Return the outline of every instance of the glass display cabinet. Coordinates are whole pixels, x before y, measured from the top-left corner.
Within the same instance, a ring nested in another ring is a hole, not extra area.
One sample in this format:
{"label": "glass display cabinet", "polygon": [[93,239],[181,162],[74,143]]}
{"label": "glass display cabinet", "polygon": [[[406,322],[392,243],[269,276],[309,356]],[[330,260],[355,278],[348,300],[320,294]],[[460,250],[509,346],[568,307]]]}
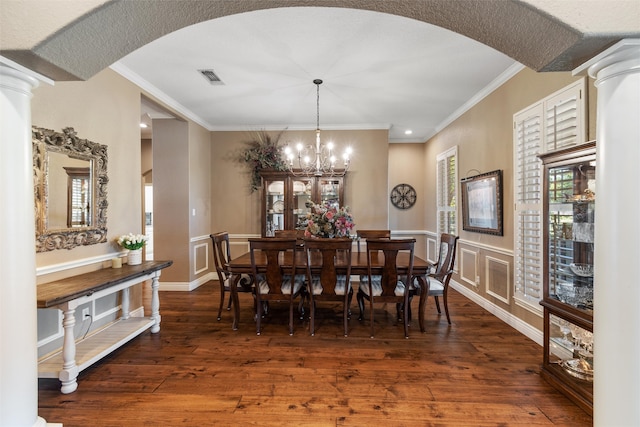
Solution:
{"label": "glass display cabinet", "polygon": [[262,180],[262,221],[261,232],[263,237],[270,237],[274,235],[276,230],[294,230],[302,223],[310,209],[305,205],[309,202],[339,206],[343,206],[344,182],[344,177],[318,176],[297,176],[289,172],[271,171],[265,171],[261,172]]}
{"label": "glass display cabinet", "polygon": [[593,300],[594,280],[593,275],[594,253],[595,194],[595,171],[596,165],[595,142],[591,141],[581,145],[545,154],[540,156],[544,166],[544,216],[544,275],[542,304],[544,311],[544,349],[542,376],[591,415],[593,406]]}

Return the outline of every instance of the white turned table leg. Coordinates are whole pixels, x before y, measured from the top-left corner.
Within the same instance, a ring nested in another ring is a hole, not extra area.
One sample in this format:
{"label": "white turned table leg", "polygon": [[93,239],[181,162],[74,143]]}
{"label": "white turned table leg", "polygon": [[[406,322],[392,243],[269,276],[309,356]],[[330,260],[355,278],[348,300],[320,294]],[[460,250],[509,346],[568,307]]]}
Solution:
{"label": "white turned table leg", "polygon": [[126,288],[122,290],[122,299],[121,303],[122,313],[122,319],[127,320],[125,319],[129,319],[130,315],[130,306],[129,289],[131,288]]}
{"label": "white turned table leg", "polygon": [[159,299],[159,281],[160,271],[152,278],[151,288],[152,286],[151,312],[151,318],[155,321],[151,328],[151,333],[156,333],[160,331],[160,327],[161,317],[159,311],[160,304]]}
{"label": "white turned table leg", "polygon": [[74,335],[75,315],[75,307],[71,308],[69,305],[65,305],[63,311],[63,324],[64,336],[62,354],[63,362],[62,369],[59,373],[59,378],[61,382],[61,393],[66,394],[74,392],[77,388],[77,378],[79,371],[75,358],[76,354],[76,348]]}

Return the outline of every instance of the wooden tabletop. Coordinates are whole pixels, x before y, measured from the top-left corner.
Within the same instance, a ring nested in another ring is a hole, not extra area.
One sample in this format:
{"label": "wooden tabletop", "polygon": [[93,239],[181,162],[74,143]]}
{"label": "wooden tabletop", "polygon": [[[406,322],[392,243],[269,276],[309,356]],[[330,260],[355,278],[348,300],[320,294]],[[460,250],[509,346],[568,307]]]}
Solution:
{"label": "wooden tabletop", "polygon": [[139,265],[131,266],[127,264],[123,265],[122,268],[107,268],[66,278],[56,281],[39,285],[37,287],[37,308],[46,308],[55,306],[83,296],[87,296],[101,290],[124,282],[128,280],[143,276],[172,265],[174,261],[146,261]]}
{"label": "wooden tabletop", "polygon": [[[366,252],[351,251],[351,267],[353,275],[367,274],[367,256]],[[251,273],[251,260],[249,252],[229,261],[229,268],[232,273]],[[414,262],[413,271],[414,275],[425,275],[432,264],[427,261],[414,255]],[[409,264],[409,254],[403,252],[398,253],[397,264],[400,268]],[[372,264],[375,269],[383,267],[383,255],[372,254]],[[301,250],[296,259],[296,264],[301,267],[306,267],[306,257]],[[255,253],[257,265],[266,265],[266,256],[259,251]],[[291,265],[290,255],[288,261],[286,258],[282,261],[284,266]],[[336,266],[344,265],[344,261],[338,256]]]}
{"label": "wooden tabletop", "polygon": [[[248,252],[230,261],[228,267],[233,276],[234,284],[231,288],[231,297],[233,301],[233,315],[232,330],[238,330],[240,312],[237,285],[240,275],[252,272],[251,254]],[[419,317],[420,331],[425,332],[424,313],[429,286],[426,276],[432,263],[414,255],[413,276],[418,279],[417,284],[420,289]],[[351,251],[351,275],[368,275],[367,252]],[[400,275],[409,267],[409,253],[399,251],[396,262]],[[379,274],[384,266],[384,255],[373,253],[372,258],[372,274]],[[298,251],[296,257],[296,265],[306,269],[306,257],[303,251]],[[266,266],[266,255],[258,250],[255,254],[257,266]],[[289,253],[280,260],[283,266],[291,265],[291,254]],[[338,252],[336,266],[344,265],[344,252],[342,261]],[[315,263],[312,257],[312,268]],[[317,266],[322,266],[318,260]]]}

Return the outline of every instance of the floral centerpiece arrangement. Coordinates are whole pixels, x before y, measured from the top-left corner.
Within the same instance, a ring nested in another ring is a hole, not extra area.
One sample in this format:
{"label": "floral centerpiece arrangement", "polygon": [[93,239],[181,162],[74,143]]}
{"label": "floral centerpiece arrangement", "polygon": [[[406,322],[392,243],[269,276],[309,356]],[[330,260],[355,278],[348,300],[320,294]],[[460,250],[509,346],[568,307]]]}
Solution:
{"label": "floral centerpiece arrangement", "polygon": [[305,228],[305,237],[310,237],[312,236],[325,238],[344,237],[348,237],[355,224],[348,207],[340,207],[329,203],[322,205],[307,201],[306,207],[311,209],[302,224]]}
{"label": "floral centerpiece arrangement", "polygon": [[117,243],[122,247],[129,250],[135,250],[142,249],[146,243],[149,238],[145,235],[129,233],[116,238]]}

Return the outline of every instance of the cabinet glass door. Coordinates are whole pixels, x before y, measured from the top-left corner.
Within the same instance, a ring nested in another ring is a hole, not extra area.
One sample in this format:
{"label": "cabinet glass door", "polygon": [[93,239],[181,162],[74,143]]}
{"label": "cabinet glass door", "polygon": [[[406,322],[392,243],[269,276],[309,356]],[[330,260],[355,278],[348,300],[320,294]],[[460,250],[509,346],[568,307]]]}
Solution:
{"label": "cabinet glass door", "polygon": [[320,201],[319,203],[323,205],[328,204],[333,207],[338,208],[340,203],[340,199],[341,181],[339,178],[320,178],[318,182],[320,197]]}
{"label": "cabinet glass door", "polygon": [[293,181],[292,197],[293,219],[293,227],[297,228],[302,226],[307,214],[310,210],[310,208],[306,206],[307,202],[313,202],[312,197],[312,191],[313,183],[312,178],[295,178]]}
{"label": "cabinet glass door", "polygon": [[593,382],[593,333],[561,317],[551,314],[549,317],[549,337],[547,363],[559,366],[567,374],[575,378],[588,382]]}
{"label": "cabinet glass door", "polygon": [[589,313],[593,311],[593,269],[595,202],[595,161],[586,161],[569,165],[549,168],[548,172],[549,222],[549,297]]}
{"label": "cabinet glass door", "polygon": [[285,226],[285,180],[271,180],[265,182],[266,193],[265,196],[265,208],[266,230],[265,235],[269,237],[274,235],[275,230],[282,230]]}

